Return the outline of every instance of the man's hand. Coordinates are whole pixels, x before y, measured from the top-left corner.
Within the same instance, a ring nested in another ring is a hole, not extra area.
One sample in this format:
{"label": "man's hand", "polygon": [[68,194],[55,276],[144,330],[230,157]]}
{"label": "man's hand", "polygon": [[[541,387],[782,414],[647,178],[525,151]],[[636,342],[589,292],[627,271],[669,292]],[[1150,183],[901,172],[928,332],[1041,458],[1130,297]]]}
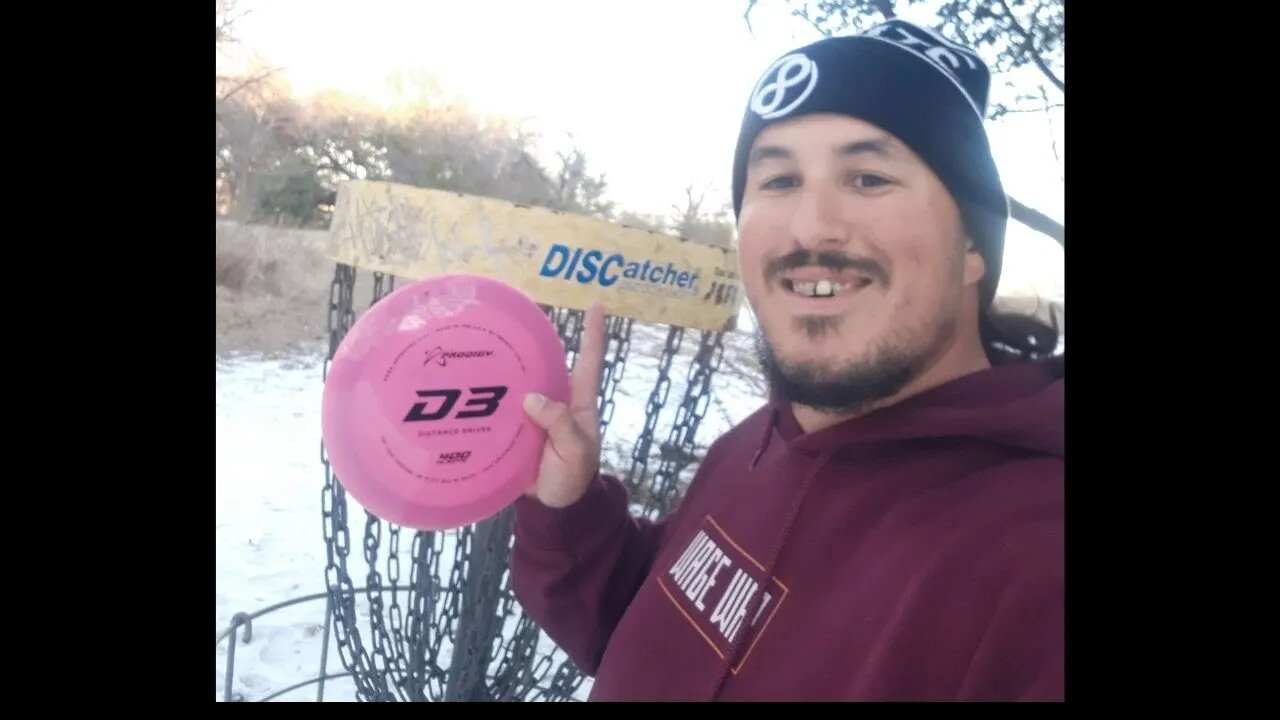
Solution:
{"label": "man's hand", "polygon": [[524,400],[524,409],[531,419],[548,433],[536,482],[525,493],[552,508],[561,508],[571,505],[581,498],[598,472],[601,452],[597,404],[605,347],[604,308],[598,301],[587,310],[578,358],[571,379],[569,405],[555,402],[539,394],[529,394]]}

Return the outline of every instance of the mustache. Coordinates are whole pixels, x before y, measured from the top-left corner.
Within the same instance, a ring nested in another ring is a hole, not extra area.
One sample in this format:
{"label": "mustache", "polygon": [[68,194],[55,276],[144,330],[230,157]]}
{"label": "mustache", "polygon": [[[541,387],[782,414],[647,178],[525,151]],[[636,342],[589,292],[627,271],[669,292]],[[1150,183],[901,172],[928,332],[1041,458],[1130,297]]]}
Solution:
{"label": "mustache", "polygon": [[849,269],[854,269],[886,285],[890,282],[888,272],[881,264],[869,258],[849,256],[843,253],[832,251],[815,252],[804,250],[794,250],[767,263],[765,269],[765,281],[771,282],[784,271],[814,266],[839,272]]}

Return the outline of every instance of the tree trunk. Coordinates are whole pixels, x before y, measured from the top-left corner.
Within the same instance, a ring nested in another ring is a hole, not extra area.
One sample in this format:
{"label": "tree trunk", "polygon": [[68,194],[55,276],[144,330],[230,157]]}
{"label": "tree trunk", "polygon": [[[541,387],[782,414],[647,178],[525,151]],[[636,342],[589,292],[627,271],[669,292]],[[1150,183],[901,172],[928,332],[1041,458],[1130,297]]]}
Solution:
{"label": "tree trunk", "polygon": [[1039,211],[1024,204],[1010,196],[1008,200],[1012,218],[1030,228],[1053,238],[1065,248],[1065,227]]}

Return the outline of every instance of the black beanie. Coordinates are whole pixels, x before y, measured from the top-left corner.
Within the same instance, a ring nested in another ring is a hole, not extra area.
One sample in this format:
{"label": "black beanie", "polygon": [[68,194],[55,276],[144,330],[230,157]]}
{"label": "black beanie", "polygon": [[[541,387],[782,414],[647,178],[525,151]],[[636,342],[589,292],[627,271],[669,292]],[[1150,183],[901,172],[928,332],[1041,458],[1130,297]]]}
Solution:
{"label": "black beanie", "polygon": [[756,136],[771,123],[808,114],[835,113],[856,117],[889,132],[907,145],[929,165],[955,199],[965,226],[986,264],[986,273],[982,282],[981,303],[984,310],[993,300],[1001,271],[1008,204],[983,125],[990,86],[990,70],[977,54],[927,29],[895,18],[856,35],[825,38],[780,57],[765,71],[752,90],[738,140],[733,169],[734,216],[740,215],[748,156]]}

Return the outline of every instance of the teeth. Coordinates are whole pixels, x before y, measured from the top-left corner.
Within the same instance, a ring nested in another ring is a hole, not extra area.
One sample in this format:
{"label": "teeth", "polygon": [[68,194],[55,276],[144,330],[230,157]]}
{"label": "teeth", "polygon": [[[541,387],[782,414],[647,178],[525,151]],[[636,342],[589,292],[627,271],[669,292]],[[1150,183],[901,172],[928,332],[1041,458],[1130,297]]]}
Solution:
{"label": "teeth", "polygon": [[850,283],[837,283],[826,280],[822,280],[815,282],[801,282],[799,281],[792,283],[792,290],[798,294],[811,297],[830,297],[850,287]]}

